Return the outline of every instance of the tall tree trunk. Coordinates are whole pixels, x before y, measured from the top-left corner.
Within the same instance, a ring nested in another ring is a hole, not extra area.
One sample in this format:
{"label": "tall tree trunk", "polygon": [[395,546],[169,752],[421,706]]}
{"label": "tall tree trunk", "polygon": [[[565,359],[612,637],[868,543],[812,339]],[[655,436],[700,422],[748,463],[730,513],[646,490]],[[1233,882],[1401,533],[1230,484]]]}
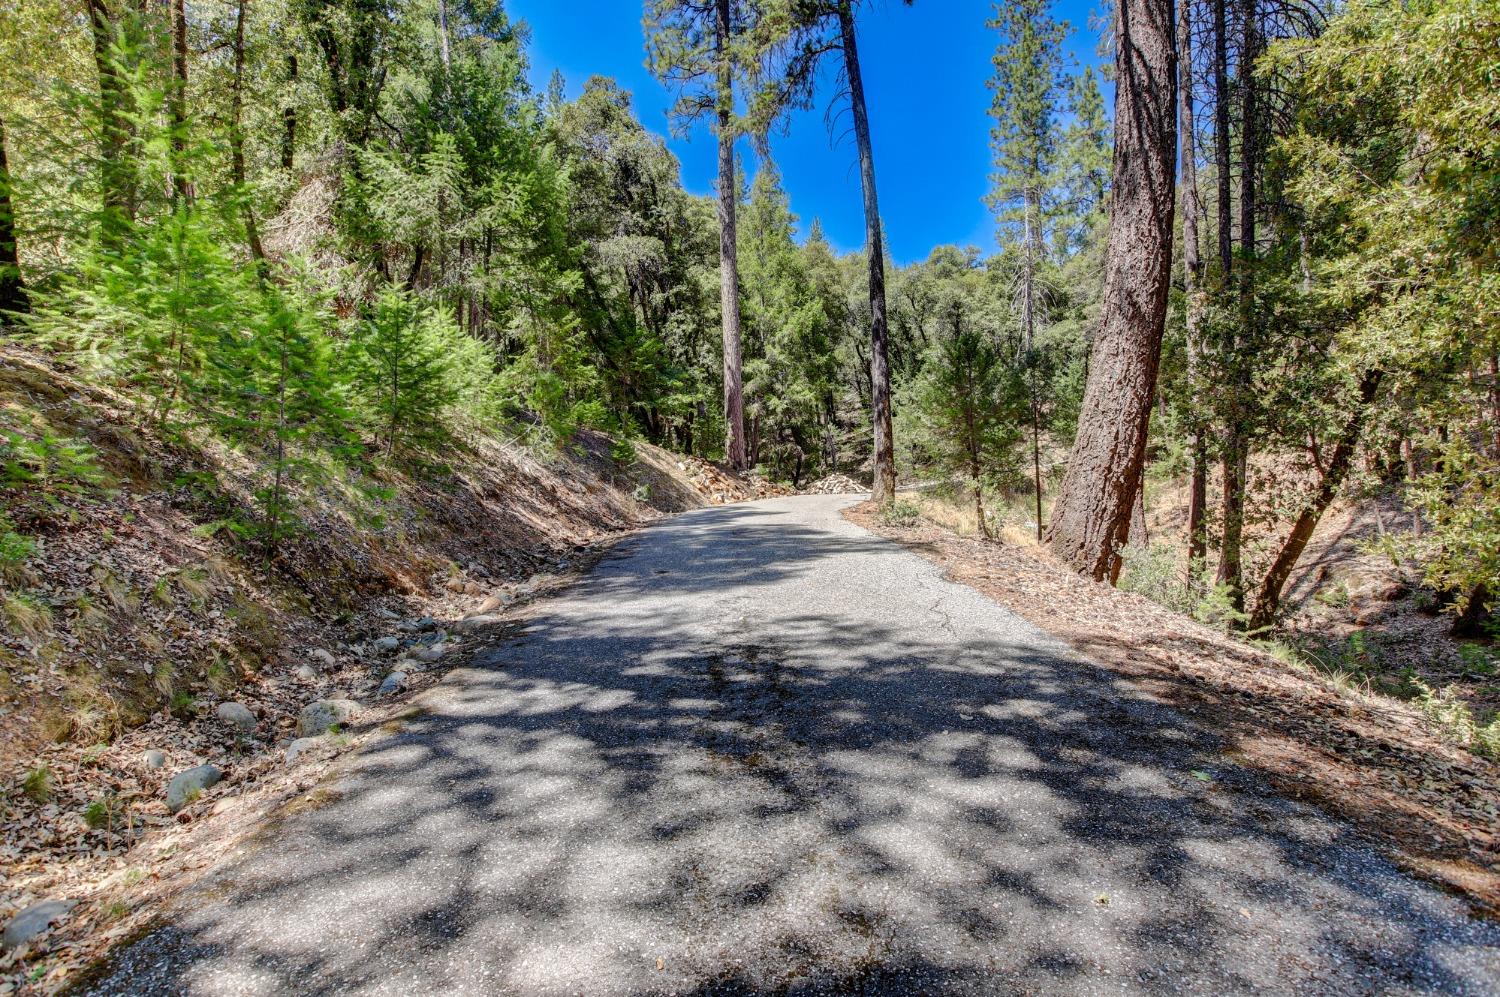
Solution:
{"label": "tall tree trunk", "polygon": [[1368,410],[1381,379],[1380,371],[1367,371],[1361,380],[1357,407],[1346,421],[1328,461],[1317,491],[1302,509],[1260,586],[1250,624],[1252,631],[1272,625],[1278,612],[1283,588],[1298,560],[1304,551],[1319,520],[1336,496],[1350,468]]}
{"label": "tall tree trunk", "polygon": [[736,203],[738,193],[735,166],[733,112],[733,84],[730,45],[730,0],[716,0],[715,40],[718,59],[718,213],[720,233],[724,411],[726,427],[725,460],[734,470],[743,470],[747,465],[741,361],[741,337],[738,293]]}
{"label": "tall tree trunk", "polygon": [[1180,172],[1182,185],[1185,315],[1192,411],[1191,464],[1187,534],[1187,551],[1190,568],[1202,562],[1206,554],[1206,509],[1207,452],[1202,387],[1202,264],[1199,254],[1198,220],[1200,209],[1196,167],[1196,145],[1192,43],[1192,0],[1179,0],[1177,30],[1178,51]]}
{"label": "tall tree trunk", "polygon": [[865,216],[871,315],[871,347],[870,366],[873,421],[873,468],[872,499],[878,503],[890,503],[895,498],[896,478],[893,437],[883,245],[868,118],[857,49],[854,19],[850,0],[839,0],[838,9],[843,53],[858,154]]}
{"label": "tall tree trunk", "polygon": [[243,112],[245,20],[247,0],[237,0],[233,58],[233,77],[231,97],[231,118],[229,136],[231,155],[231,178],[242,201],[242,216],[246,231],[247,244],[259,269],[265,261],[265,253],[259,235],[253,206],[246,188],[246,173],[244,151]]}
{"label": "tall tree trunk", "polygon": [[132,117],[132,99],[120,61],[122,54],[116,44],[118,24],[104,0],[87,0],[95,67],[99,79],[100,169],[101,206],[103,213],[100,235],[105,247],[117,247],[123,239],[125,228],[134,221],[136,210],[136,179],[133,148],[135,133]]}
{"label": "tall tree trunk", "polygon": [[[282,111],[283,131],[281,154],[281,168],[289,172],[293,169],[298,127],[298,114],[295,101],[289,101]],[[296,54],[288,54],[287,59],[288,79],[293,88],[298,84],[299,70]]]}
{"label": "tall tree trunk", "polygon": [[10,313],[23,313],[29,310],[29,299],[20,273],[10,176],[6,156],[4,120],[0,118],[0,326],[10,322]]}
{"label": "tall tree trunk", "polygon": [[1101,320],[1092,352],[1077,436],[1046,539],[1053,551],[1077,570],[1099,580],[1116,581],[1120,566],[1119,550],[1128,534],[1132,505],[1141,483],[1148,427],[1158,371],[1170,279],[1175,198],[1176,104],[1176,67],[1172,0],[1120,0],[1117,7],[1114,177]]}
{"label": "tall tree trunk", "polygon": [[1229,424],[1226,428],[1223,468],[1223,537],[1217,581],[1228,588],[1232,606],[1240,611],[1245,607],[1242,554],[1249,453],[1248,420],[1249,364],[1255,322],[1253,288],[1253,270],[1256,251],[1256,172],[1258,160],[1256,90],[1252,67],[1257,54],[1257,0],[1243,0],[1239,76],[1241,142],[1238,288],[1240,319],[1230,333],[1229,356]]}
{"label": "tall tree trunk", "polygon": [[438,0],[438,23],[441,61],[445,70],[451,69],[451,50],[447,0]]}
{"label": "tall tree trunk", "polygon": [[191,205],[195,195],[187,164],[188,124],[187,115],[188,66],[187,25],[185,11],[185,0],[169,0],[172,36],[172,54],[173,80],[168,102],[172,128],[172,177],[175,201]]}
{"label": "tall tree trunk", "polygon": [[1212,0],[1214,23],[1214,88],[1216,201],[1217,223],[1216,227],[1217,251],[1221,279],[1227,287],[1232,265],[1232,241],[1230,151],[1230,119],[1228,69],[1228,51],[1226,5],[1230,0]]}

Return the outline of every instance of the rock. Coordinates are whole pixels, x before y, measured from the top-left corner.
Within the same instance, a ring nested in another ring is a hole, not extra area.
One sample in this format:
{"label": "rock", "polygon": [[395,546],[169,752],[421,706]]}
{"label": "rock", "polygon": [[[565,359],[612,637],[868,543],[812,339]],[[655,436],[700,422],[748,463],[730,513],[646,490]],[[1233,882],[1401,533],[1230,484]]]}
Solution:
{"label": "rock", "polygon": [[400,647],[401,643],[400,639],[394,636],[386,636],[376,640],[373,645],[376,651],[382,653],[390,653],[395,651]]}
{"label": "rock", "polygon": [[141,757],[142,763],[147,770],[155,770],[163,768],[166,763],[166,756],[163,751],[156,749],[151,749],[144,752]]}
{"label": "rock", "polygon": [[387,696],[395,694],[403,689],[408,679],[408,674],[403,671],[394,671],[387,675],[379,687],[378,694],[382,696]]}
{"label": "rock", "polygon": [[507,606],[514,600],[508,593],[494,593],[482,602],[477,611],[479,615],[489,614]]}
{"label": "rock", "polygon": [[32,940],[43,933],[54,923],[65,917],[76,904],[72,901],[45,901],[25,908],[15,915],[7,925],[0,943],[6,949],[16,948]]}
{"label": "rock", "polygon": [[322,737],[300,737],[290,742],[285,749],[285,763],[289,766],[296,764],[298,759],[326,743]]}
{"label": "rock", "polygon": [[411,650],[411,657],[421,662],[430,663],[441,659],[450,649],[446,643],[440,643]]}
{"label": "rock", "polygon": [[306,682],[312,682],[317,680],[319,673],[310,666],[306,664],[302,664],[297,667],[294,674],[299,680]]}
{"label": "rock", "polygon": [[166,800],[169,810],[174,813],[180,810],[200,793],[216,784],[222,779],[223,773],[217,766],[206,764],[185,771],[172,778],[167,787]]}
{"label": "rock", "polygon": [[296,729],[298,737],[312,737],[326,733],[331,726],[345,723],[361,710],[361,705],[355,701],[344,699],[314,701],[303,708],[299,714]]}
{"label": "rock", "polygon": [[489,614],[479,614],[457,621],[454,625],[454,629],[461,633],[467,633],[488,626],[505,622],[501,617]]}
{"label": "rock", "polygon": [[432,631],[437,629],[437,621],[431,617],[423,617],[413,622],[414,629],[420,632]]}
{"label": "rock", "polygon": [[400,615],[383,607],[376,610],[377,615],[385,619],[394,621],[400,619]]}
{"label": "rock", "polygon": [[308,657],[314,661],[321,667],[325,669],[332,669],[336,667],[336,660],[331,652],[323,648],[315,648],[308,652]]}
{"label": "rock", "polygon": [[253,732],[257,726],[257,721],[252,711],[243,704],[235,702],[220,703],[216,710],[217,717],[223,722],[243,732]]}

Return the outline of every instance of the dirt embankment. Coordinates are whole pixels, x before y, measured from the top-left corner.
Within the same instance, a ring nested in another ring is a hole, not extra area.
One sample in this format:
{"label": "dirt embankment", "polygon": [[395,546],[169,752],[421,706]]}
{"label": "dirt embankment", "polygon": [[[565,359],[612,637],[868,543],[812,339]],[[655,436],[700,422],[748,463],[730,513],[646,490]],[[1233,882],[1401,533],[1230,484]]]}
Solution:
{"label": "dirt embankment", "polygon": [[[503,635],[510,610],[583,569],[615,539],[664,514],[775,491],[705,463],[638,442],[629,460],[604,436],[585,432],[560,454],[541,454],[478,434],[445,453],[443,468],[338,472],[301,509],[304,528],[269,565],[255,543],[235,535],[237,455],[181,439],[167,442],[142,427],[125,399],[97,389],[36,353],[0,348],[0,424],[7,453],[30,468],[5,466],[6,529],[35,548],[0,584],[0,927],[27,911],[44,926],[23,943],[0,948],[0,993],[58,987],[105,946],[140,929],[169,897],[277,810],[305,799],[332,758],[401,718],[404,693],[429,685],[477,646]],[[312,701],[357,701],[362,710],[287,761],[286,746],[307,728],[298,715]],[[214,766],[219,781],[190,793],[180,810],[167,806],[168,782],[198,766]],[[21,446],[40,447],[51,481],[33,482],[38,455],[18,454]]]}
{"label": "dirt embankment", "polygon": [[1348,819],[1404,866],[1469,898],[1479,911],[1500,913],[1500,766],[1453,743],[1414,705],[1358,691],[1297,670],[1269,654],[1138,596],[1081,578],[1038,549],[965,538],[925,521],[909,526],[886,525],[868,503],[847,513],[858,524],[902,543],[943,567],[952,579],[975,588],[1071,644],[1079,653],[1133,681],[1144,691],[1190,714],[1224,737],[1229,758],[1264,772],[1287,795],[1313,801]]}

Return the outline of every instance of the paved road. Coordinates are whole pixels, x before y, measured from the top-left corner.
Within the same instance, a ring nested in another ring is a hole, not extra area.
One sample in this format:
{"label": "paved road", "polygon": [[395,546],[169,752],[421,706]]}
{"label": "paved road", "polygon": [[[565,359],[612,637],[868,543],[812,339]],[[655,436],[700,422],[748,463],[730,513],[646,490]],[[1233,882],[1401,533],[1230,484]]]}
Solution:
{"label": "paved road", "polygon": [[362,755],[333,804],[293,819],[274,843],[228,867],[176,923],[132,946],[96,994],[621,994],[850,993],[1500,993],[1500,926],[1467,920],[1457,902],[1398,873],[1338,824],[1277,797],[1219,756],[1214,736],[1075,657],[1048,636],[968,589],[945,582],[930,564],[841,520],[848,497],[798,497],[696,511],[643,531],[564,597],[539,605],[527,631],[428,694],[432,713]]}

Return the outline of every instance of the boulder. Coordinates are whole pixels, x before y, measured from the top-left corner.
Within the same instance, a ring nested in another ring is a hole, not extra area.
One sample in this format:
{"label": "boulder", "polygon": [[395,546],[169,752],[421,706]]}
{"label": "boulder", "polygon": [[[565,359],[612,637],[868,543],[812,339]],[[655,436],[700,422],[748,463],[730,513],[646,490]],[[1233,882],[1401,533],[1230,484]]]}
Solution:
{"label": "boulder", "polygon": [[299,714],[296,727],[298,737],[313,737],[326,733],[331,726],[345,723],[361,710],[361,705],[355,701],[344,699],[316,700],[305,706]]}
{"label": "boulder", "polygon": [[243,704],[236,702],[226,702],[220,704],[216,710],[217,717],[226,724],[246,733],[253,732],[257,726],[257,721],[252,711]]}
{"label": "boulder", "polygon": [[223,777],[222,770],[211,764],[205,764],[185,771],[172,778],[167,787],[166,798],[168,809],[175,814],[205,790],[218,783]]}
{"label": "boulder", "polygon": [[141,757],[141,761],[144,767],[148,770],[155,770],[163,768],[166,763],[166,756],[163,751],[156,749],[151,749],[144,752]]}
{"label": "boulder", "polygon": [[404,688],[409,675],[403,671],[393,671],[384,678],[377,693],[382,696],[392,695]]}
{"label": "boulder", "polygon": [[45,901],[25,908],[16,914],[7,925],[0,940],[0,944],[6,949],[13,949],[25,944],[43,933],[55,923],[65,917],[76,904],[72,901]]}
{"label": "boulder", "polygon": [[320,737],[300,737],[290,742],[285,749],[285,762],[288,766],[295,765],[299,759],[325,744],[325,740]]}
{"label": "boulder", "polygon": [[394,636],[385,636],[376,640],[373,645],[376,651],[382,653],[390,653],[396,651],[401,645],[400,639]]}

